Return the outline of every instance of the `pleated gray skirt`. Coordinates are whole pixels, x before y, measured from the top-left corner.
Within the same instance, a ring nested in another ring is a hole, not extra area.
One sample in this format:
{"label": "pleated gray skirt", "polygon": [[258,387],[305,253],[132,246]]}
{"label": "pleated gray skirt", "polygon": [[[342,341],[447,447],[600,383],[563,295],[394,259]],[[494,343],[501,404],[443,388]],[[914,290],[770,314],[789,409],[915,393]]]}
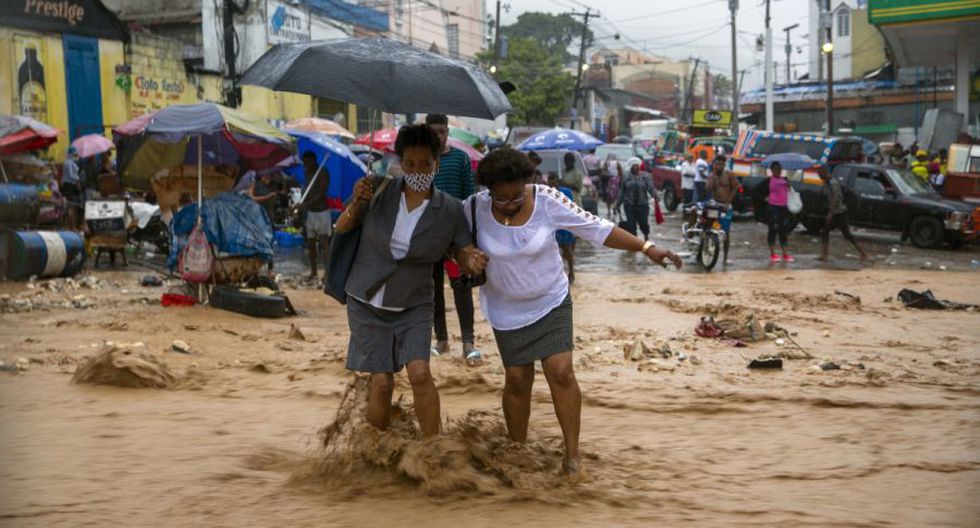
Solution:
{"label": "pleated gray skirt", "polygon": [[493,330],[502,361],[505,366],[519,366],[531,364],[538,360],[542,360],[552,355],[574,350],[573,319],[572,300],[569,294],[561,304],[539,320],[525,327],[506,331]]}
{"label": "pleated gray skirt", "polygon": [[350,370],[373,373],[390,373],[399,372],[408,362],[418,359],[429,360],[431,347],[431,336],[433,325],[433,306],[429,304],[422,305],[399,312],[381,310],[348,296],[347,308],[350,333],[348,356],[346,366]]}

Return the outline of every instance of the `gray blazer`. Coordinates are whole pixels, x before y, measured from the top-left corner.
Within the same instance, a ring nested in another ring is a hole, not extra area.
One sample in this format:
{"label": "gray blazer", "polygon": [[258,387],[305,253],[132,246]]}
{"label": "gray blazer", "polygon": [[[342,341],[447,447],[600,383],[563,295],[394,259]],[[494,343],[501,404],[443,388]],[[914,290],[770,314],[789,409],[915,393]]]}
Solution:
{"label": "gray blazer", "polygon": [[410,308],[433,302],[434,291],[432,275],[434,265],[442,260],[450,250],[456,250],[473,244],[461,201],[433,188],[433,194],[414,231],[406,257],[396,261],[389,248],[404,185],[403,177],[395,177],[363,217],[361,238],[354,264],[347,280],[345,290],[349,295],[361,299],[370,299],[383,286],[387,284],[383,300],[383,306]]}

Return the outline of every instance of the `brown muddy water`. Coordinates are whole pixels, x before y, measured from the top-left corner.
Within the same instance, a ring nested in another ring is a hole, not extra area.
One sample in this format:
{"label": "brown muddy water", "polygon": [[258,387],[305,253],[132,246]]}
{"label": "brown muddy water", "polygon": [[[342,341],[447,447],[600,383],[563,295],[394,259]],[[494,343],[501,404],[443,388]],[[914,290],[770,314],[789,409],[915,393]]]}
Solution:
{"label": "brown muddy water", "polygon": [[[580,526],[979,526],[980,515],[980,312],[913,312],[890,300],[902,287],[930,288],[941,298],[980,304],[980,278],[974,273],[866,269],[859,271],[747,271],[694,276],[667,272],[638,276],[581,274],[575,287],[576,371],[584,396],[582,441],[585,475],[573,480],[560,475],[562,441],[543,374],[536,381],[528,444],[507,442],[499,401],[504,377],[488,325],[480,321],[476,330],[488,364],[474,369],[451,357],[433,358],[433,370],[443,401],[444,435],[421,441],[411,411],[411,393],[404,375],[397,376],[399,408],[392,431],[382,434],[363,423],[364,383],[343,369],[347,331],[343,309],[312,288],[289,291],[300,317],[264,321],[204,307],[170,309],[153,304],[163,290],[136,286],[141,273],[100,274],[101,288],[62,291],[0,283],[0,294],[31,297],[40,310],[0,315],[0,359],[27,370],[0,372],[0,525],[5,526]],[[771,339],[739,348],[691,334],[701,315],[721,318],[755,317],[780,324],[804,350]],[[71,382],[87,361],[114,347],[118,364],[167,388],[132,388]],[[785,355],[783,370],[747,370],[747,361],[764,354]],[[634,361],[624,357],[624,347],[639,338],[657,353]],[[170,351],[174,339],[187,341],[191,355]],[[825,371],[818,366],[829,359],[843,368]],[[837,289],[861,297],[861,302],[834,293]],[[64,308],[65,300],[90,308]]]}

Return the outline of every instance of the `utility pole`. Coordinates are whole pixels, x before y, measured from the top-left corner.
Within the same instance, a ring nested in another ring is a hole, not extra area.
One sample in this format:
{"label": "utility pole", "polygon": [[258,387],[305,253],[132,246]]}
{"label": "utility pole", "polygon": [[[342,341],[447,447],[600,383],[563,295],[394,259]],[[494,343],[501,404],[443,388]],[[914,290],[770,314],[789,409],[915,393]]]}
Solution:
{"label": "utility pole", "polygon": [[731,41],[732,63],[732,129],[733,135],[738,135],[739,97],[740,79],[737,66],[736,27],[736,16],[738,8],[738,0],[729,0],[729,6],[731,17]]}
{"label": "utility pole", "polygon": [[680,117],[682,121],[687,120],[687,116],[690,110],[692,97],[693,97],[694,84],[700,61],[700,58],[696,58],[690,77],[685,88],[686,91],[682,111]]}
{"label": "utility pole", "polygon": [[[584,65],[585,65],[585,55],[587,44],[587,37],[589,18],[599,16],[598,13],[593,14],[588,7],[585,13],[571,13],[572,16],[579,16],[583,17],[583,24],[581,38],[580,51],[576,75],[576,80],[574,88],[572,109],[575,111],[579,100],[579,94]],[[570,124],[573,130],[575,127],[575,120],[572,120]]]}
{"label": "utility pole", "polygon": [[494,60],[493,65],[496,66],[500,59],[501,44],[500,35],[501,0],[497,0],[496,5],[495,27],[494,32],[495,39],[494,46]]}
{"label": "utility pole", "polygon": [[773,88],[773,77],[772,36],[770,10],[771,0],[766,0],[765,29],[765,55],[764,59],[765,95],[765,116],[766,130],[772,131],[774,127]]}
{"label": "utility pole", "polygon": [[826,39],[821,50],[826,54],[827,64],[827,105],[826,109],[827,131],[827,136],[832,136],[834,133],[834,119],[833,108],[834,102],[833,55],[832,21],[830,9],[830,0],[827,0],[825,4],[825,11],[826,15],[824,24],[826,29]]}
{"label": "utility pole", "polygon": [[785,47],[786,57],[786,79],[787,85],[792,84],[791,71],[791,59],[792,47],[790,37],[790,32],[799,26],[799,23],[783,28],[786,35],[786,43]]}

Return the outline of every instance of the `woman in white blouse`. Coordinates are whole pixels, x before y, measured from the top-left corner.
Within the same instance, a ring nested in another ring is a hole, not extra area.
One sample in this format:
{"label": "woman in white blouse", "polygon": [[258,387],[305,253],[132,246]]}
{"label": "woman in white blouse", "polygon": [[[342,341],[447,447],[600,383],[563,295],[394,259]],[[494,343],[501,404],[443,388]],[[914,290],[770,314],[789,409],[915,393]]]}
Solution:
{"label": "woman in white blouse", "polygon": [[[572,353],[573,348],[572,303],[555,233],[564,228],[595,246],[642,252],[652,261],[665,267],[669,260],[679,269],[682,265],[680,258],[643,240],[584,210],[555,189],[530,183],[535,168],[524,153],[505,147],[487,155],[478,168],[477,181],[488,189],[469,198],[464,205],[464,212],[471,223],[476,222],[477,245],[487,256],[486,272],[487,280],[481,291],[482,310],[492,326],[505,370],[503,408],[509,435],[516,442],[526,441],[534,374],[534,362],[540,360],[551,391],[556,414],[562,429],[566,450],[563,468],[568,472],[578,472],[580,460],[578,441],[580,427],[581,395],[573,370]],[[474,219],[471,203],[476,200]]]}

